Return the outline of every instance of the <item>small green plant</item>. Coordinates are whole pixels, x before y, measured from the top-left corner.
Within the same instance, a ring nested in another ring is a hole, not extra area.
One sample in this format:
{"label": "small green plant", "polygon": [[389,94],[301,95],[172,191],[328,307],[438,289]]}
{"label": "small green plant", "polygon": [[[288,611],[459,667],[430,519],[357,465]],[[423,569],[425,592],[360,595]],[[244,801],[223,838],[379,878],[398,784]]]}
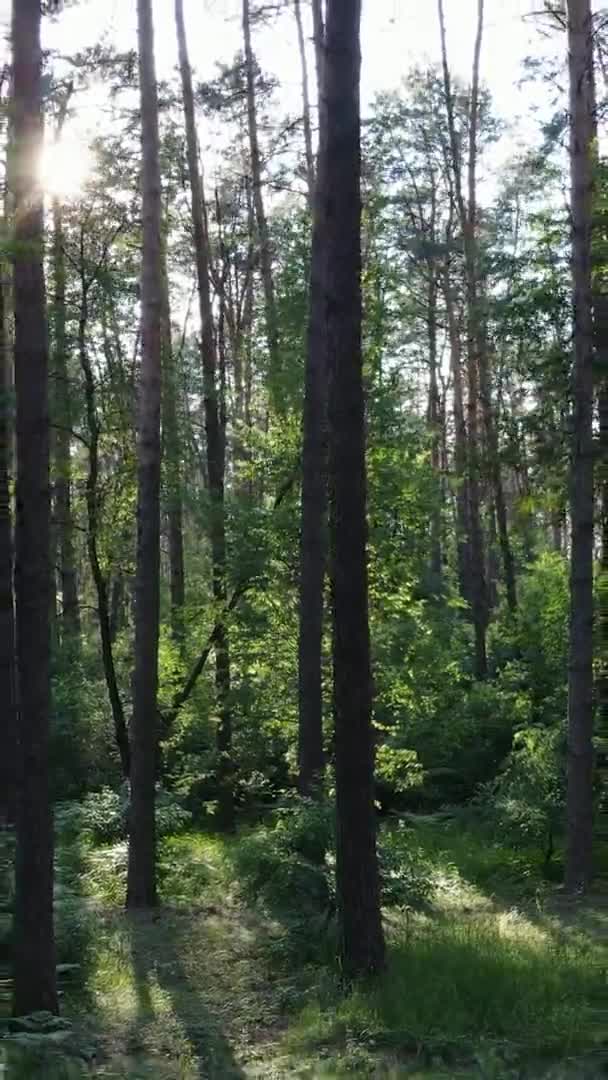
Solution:
{"label": "small green plant", "polygon": [[382,898],[385,905],[419,909],[427,905],[432,895],[435,883],[432,865],[417,841],[414,830],[406,827],[402,821],[395,826],[383,828],[380,833],[378,843],[378,855],[382,886]]}

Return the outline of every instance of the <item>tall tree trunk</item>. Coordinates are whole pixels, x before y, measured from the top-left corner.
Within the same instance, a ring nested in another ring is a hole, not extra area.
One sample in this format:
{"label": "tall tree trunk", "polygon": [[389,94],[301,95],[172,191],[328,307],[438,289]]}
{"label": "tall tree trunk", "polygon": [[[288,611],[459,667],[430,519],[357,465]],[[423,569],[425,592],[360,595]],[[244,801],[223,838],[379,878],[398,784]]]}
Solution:
{"label": "tall tree trunk", "polygon": [[[52,203],[53,237],[52,252],[53,278],[53,351],[52,355],[54,383],[53,406],[54,437],[53,441],[55,475],[54,486],[56,530],[58,542],[59,567],[62,597],[62,628],[65,641],[77,646],[80,634],[80,618],[72,504],[71,434],[72,424],[71,386],[68,371],[66,328],[66,275],[64,241],[63,206],[60,197],[54,196]],[[56,142],[60,141],[73,88],[71,83],[61,104],[55,137]]]}
{"label": "tall tree trunk", "polygon": [[298,40],[302,77],[302,93],[304,138],[308,202],[312,214],[314,212],[315,166],[313,148],[311,118],[307,55],[300,0],[293,0]]}
{"label": "tall tree trunk", "polygon": [[309,299],[309,319],[306,348],[303,417],[299,605],[299,650],[298,654],[299,704],[298,750],[299,788],[302,794],[309,795],[318,792],[324,766],[323,738],[322,647],[327,518],[327,341],[324,317],[326,260],[322,189],[326,181],[320,170],[326,170],[326,115],[321,103],[321,89],[319,85],[319,147],[317,187],[314,200]]}
{"label": "tall tree trunk", "polygon": [[267,339],[271,373],[275,381],[280,371],[280,357],[278,320],[272,263],[272,252],[263,194],[261,158],[259,144],[255,82],[255,60],[252,47],[250,19],[250,0],[242,0],[242,18],[246,77],[247,111],[253,200],[259,245],[259,257],[264,297]]}
{"label": "tall tree trunk", "polygon": [[572,532],[570,578],[571,601],[570,623],[568,732],[567,846],[565,880],[568,891],[585,891],[591,879],[593,810],[592,787],[593,761],[593,536],[594,532],[593,449],[592,417],[593,395],[592,226],[592,209],[594,178],[594,72],[591,0],[568,0],[568,42],[569,46],[572,261],[574,311],[574,416],[570,494]]}
{"label": "tall tree trunk", "polygon": [[95,383],[87,346],[88,298],[91,280],[87,280],[84,249],[84,226],[80,238],[80,305],[78,327],[78,353],[84,384],[85,409],[88,433],[88,471],[86,483],[87,532],[87,552],[97,599],[97,608],[103,669],[113,720],[115,739],[120,757],[123,776],[128,778],[130,771],[130,749],[127,728],[114,664],[112,620],[108,594],[108,583],[99,560],[98,541],[100,523],[99,486],[99,449],[100,429],[97,413]]}
{"label": "tall tree trunk", "polygon": [[480,469],[478,404],[479,400],[479,349],[479,307],[477,267],[476,220],[476,171],[479,63],[482,37],[483,17],[483,0],[479,0],[479,18],[474,57],[469,136],[468,186],[469,190],[469,204],[468,208],[463,191],[461,156],[455,122],[454,105],[448,61],[443,0],[438,0],[444,86],[457,211],[464,241],[467,309],[467,412],[468,514],[471,578],[471,605],[475,637],[475,668],[478,679],[487,676],[486,634],[488,617],[484,546],[480,507],[479,476]]}
{"label": "tall tree trunk", "polygon": [[0,700],[3,704],[3,716],[0,726],[0,825],[4,822],[14,823],[16,810],[17,746],[18,729],[13,582],[13,540],[10,499],[10,478],[12,427],[14,419],[13,406],[12,366],[9,351],[4,272],[2,267],[0,283]]}
{"label": "tall tree trunk", "polygon": [[66,278],[64,246],[63,214],[60,199],[53,198],[53,262],[54,284],[53,319],[54,339],[53,361],[55,385],[54,403],[55,423],[54,443],[55,457],[55,503],[62,596],[62,624],[67,639],[74,643],[78,642],[80,631],[80,619],[72,505],[72,475],[70,449],[72,422],[71,392],[67,362],[66,323]]}
{"label": "tall tree trunk", "polygon": [[48,379],[48,346],[43,258],[43,201],[36,174],[42,138],[40,26],[42,9],[38,0],[14,0],[12,26],[13,70],[14,283],[17,468],[15,589],[20,721],[19,736],[19,795],[17,824],[15,932],[14,951],[14,1011],[20,1015],[43,1009],[58,1012],[53,919],[53,825],[49,791],[48,752],[50,700],[49,611],[51,581],[49,551],[50,529]]}
{"label": "tall tree trunk", "polygon": [[131,787],[130,832],[127,881],[127,908],[152,908],[157,902],[155,815],[155,790],[157,743],[157,697],[158,675],[160,546],[160,473],[161,461],[160,428],[162,351],[162,300],[161,185],[159,153],[158,106],[154,50],[154,36],[151,0],[137,0],[142,146],[141,181],[143,223],[141,289],[142,326],[137,459],[138,463],[138,528],[135,591],[135,652],[131,738]]}
{"label": "tall tree trunk", "polygon": [[[437,330],[437,314],[438,284],[434,266],[430,262],[427,295],[427,329],[429,353],[429,393],[427,417],[431,436],[431,463],[434,475],[439,482],[441,474],[441,415],[438,379]],[[433,594],[440,595],[442,587],[441,513],[438,499],[432,513],[430,527],[431,557],[430,562],[430,577]]]}
{"label": "tall tree trunk", "polygon": [[165,467],[166,511],[168,524],[171,626],[173,638],[178,644],[183,641],[184,631],[185,579],[183,531],[182,477],[177,410],[177,382],[172,342],[169,290],[165,251],[163,249],[162,338],[162,362],[163,366],[162,405],[163,454]]}
{"label": "tall tree trunk", "polygon": [[471,582],[472,569],[469,538],[467,460],[467,443],[462,372],[462,362],[460,333],[448,267],[446,266],[444,280],[444,289],[450,349],[450,362],[453,384],[454,444],[454,467],[456,486],[455,496],[456,524],[457,566],[460,592],[463,599],[470,603],[473,590]]}
{"label": "tall tree trunk", "polygon": [[[191,70],[188,55],[182,0],[174,0],[180,72],[181,76],[194,234],[194,246],[201,326],[201,351],[202,359],[208,483],[211,503],[210,524],[214,604],[220,613],[226,608],[226,549],[224,491],[225,467],[225,435],[221,421],[217,382],[217,361],[209,278],[209,256],[204,214],[204,193],[198,165],[198,144],[196,132]],[[219,719],[217,732],[219,820],[223,828],[229,831],[234,828],[234,769],[232,753],[232,723],[230,703],[230,667],[228,628],[223,624],[215,640],[216,690]]]}
{"label": "tall tree trunk", "polygon": [[323,88],[326,107],[326,133],[321,153],[319,194],[326,250],[324,315],[328,350],[330,462],[332,497],[332,576],[334,615],[334,689],[336,797],[337,811],[336,883],[342,969],[347,978],[379,971],[384,965],[384,943],[380,910],[375,828],[371,674],[368,605],[364,397],[362,373],[361,324],[360,64],[360,0],[328,0]]}

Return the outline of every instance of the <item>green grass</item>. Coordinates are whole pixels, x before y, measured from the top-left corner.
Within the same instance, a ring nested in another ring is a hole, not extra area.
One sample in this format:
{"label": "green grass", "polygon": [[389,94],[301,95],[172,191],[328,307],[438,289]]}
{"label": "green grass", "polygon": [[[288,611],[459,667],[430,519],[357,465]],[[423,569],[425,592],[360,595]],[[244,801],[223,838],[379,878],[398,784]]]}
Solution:
{"label": "green grass", "polygon": [[351,996],[333,1005],[319,1001],[306,1007],[289,1035],[295,1049],[335,1044],[345,1046],[350,1041],[395,1047],[407,1053],[447,1054],[450,1059],[473,1057],[476,1045],[508,1046],[512,1053],[527,1059],[533,1054],[559,1053],[566,1056],[586,1049],[608,1036],[606,1009],[606,972],[593,946],[586,941],[558,942],[549,930],[539,928],[519,914],[509,913],[466,918],[412,918],[408,929],[398,925],[392,932],[387,975],[374,986],[357,989]]}
{"label": "green grass", "polygon": [[[483,844],[477,832],[428,820],[415,828],[414,835],[435,884],[430,907],[423,913],[394,909],[386,911],[389,967],[383,978],[343,996],[331,961],[331,934],[304,958],[291,942],[294,911],[281,914],[245,899],[235,875],[239,840],[224,841],[194,833],[161,841],[159,858],[162,907],[156,916],[135,918],[124,915],[124,847],[119,844],[93,849],[73,841],[59,847],[58,918],[59,960],[80,963],[80,977],[65,989],[63,1012],[73,1020],[75,1049],[68,1061],[14,1070],[15,1080],[79,1075],[78,1047],[94,1047],[97,1056],[85,1075],[155,1080],[220,1080],[334,1077],[417,1077],[421,1080],[601,1077],[608,1054],[608,1018],[606,913],[601,906],[562,910],[538,893],[543,876],[531,856],[502,851]],[[513,894],[522,857],[530,873],[521,877],[519,911],[502,899]]]}

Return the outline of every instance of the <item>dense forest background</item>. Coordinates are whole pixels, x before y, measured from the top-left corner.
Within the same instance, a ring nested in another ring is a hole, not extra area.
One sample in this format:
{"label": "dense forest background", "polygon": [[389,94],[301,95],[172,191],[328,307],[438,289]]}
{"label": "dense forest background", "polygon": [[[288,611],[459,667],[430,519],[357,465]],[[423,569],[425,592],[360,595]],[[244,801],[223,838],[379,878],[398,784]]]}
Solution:
{"label": "dense forest background", "polygon": [[[451,54],[452,2],[439,0],[433,15],[439,63],[419,61],[360,110],[360,7],[354,0],[245,0],[226,14],[237,52],[200,76],[196,41],[206,16],[181,4],[132,4],[138,48],[124,50],[90,20],[84,39],[66,51],[61,24],[88,4],[14,0],[9,49],[0,77],[3,196],[0,226],[0,819],[3,825],[2,996],[14,1013],[0,1048],[25,1078],[78,1068],[109,1076],[600,1076],[605,1065],[605,775],[607,746],[608,439],[605,171],[606,13],[579,0],[527,12],[536,51],[523,63],[517,94],[529,111],[510,117],[492,99],[486,36],[493,4],[479,0],[470,27],[470,70],[456,75]],[[295,69],[288,90],[257,58],[289,33]],[[155,41],[175,34],[177,65],[168,78],[156,79]],[[202,985],[205,1017],[193,1022]]]}

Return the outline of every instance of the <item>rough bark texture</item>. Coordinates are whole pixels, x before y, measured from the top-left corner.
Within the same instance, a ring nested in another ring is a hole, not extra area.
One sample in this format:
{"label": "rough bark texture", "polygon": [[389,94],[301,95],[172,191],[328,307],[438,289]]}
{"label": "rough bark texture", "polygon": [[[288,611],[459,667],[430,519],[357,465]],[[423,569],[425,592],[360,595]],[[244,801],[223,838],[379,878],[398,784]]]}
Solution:
{"label": "rough bark texture", "polygon": [[336,876],[341,958],[345,978],[379,971],[384,966],[384,944],[379,901],[379,882],[376,852],[371,705],[372,690],[368,610],[365,439],[361,330],[360,59],[360,3],[356,0],[328,0],[323,84],[326,113],[326,135],[320,168],[323,181],[319,190],[326,248],[325,299],[324,312],[328,351],[330,462],[332,497],[332,574],[334,617],[334,686],[337,825]]}
{"label": "rough bark texture", "polygon": [[255,60],[252,47],[249,0],[242,0],[242,15],[247,99],[247,110],[253,202],[259,245],[259,259],[264,297],[267,339],[271,373],[276,377],[280,370],[280,358],[278,322],[272,262],[272,251],[263,195],[262,176],[262,165],[259,144],[255,82]]}
{"label": "rough bark texture", "polygon": [[16,887],[14,938],[14,1010],[19,1015],[43,1009],[58,1012],[53,921],[53,825],[49,794],[48,751],[50,699],[49,658],[49,616],[51,577],[49,553],[50,527],[48,378],[48,349],[43,262],[43,205],[36,175],[42,136],[40,23],[41,11],[39,0],[14,0],[12,25],[13,71],[14,282],[17,469],[15,585],[18,670],[20,692],[19,771],[19,798],[17,820]]}
{"label": "rough bark texture", "polygon": [[13,400],[12,371],[7,330],[6,295],[3,280],[0,280],[0,701],[2,705],[2,719],[0,723],[0,826],[5,822],[14,823],[16,810],[17,742],[18,725],[17,718],[15,634],[15,621],[13,587],[13,538],[10,499],[11,438],[13,419]]}
{"label": "rough bark texture", "polygon": [[[326,329],[324,323],[324,292],[325,252],[323,216],[324,204],[320,194],[325,178],[318,172],[319,189],[314,198],[309,304],[303,414],[301,520],[300,537],[299,649],[298,658],[299,696],[298,758],[299,770],[299,787],[302,794],[309,795],[318,790],[324,767],[322,680],[322,644],[325,571],[327,540],[327,410]],[[321,89],[319,85],[320,112],[319,141],[319,170],[325,169],[326,116],[321,103]]]}
{"label": "rough bark texture", "polygon": [[137,0],[142,146],[141,182],[143,233],[141,291],[141,357],[137,457],[138,485],[138,524],[135,599],[135,653],[131,739],[131,788],[130,833],[127,884],[127,908],[144,908],[156,905],[155,778],[156,773],[160,550],[160,420],[162,352],[161,336],[162,304],[161,193],[159,154],[158,107],[154,51],[154,37],[151,0]]}
{"label": "rough bark texture", "polygon": [[[201,326],[201,350],[203,370],[204,405],[208,483],[211,504],[210,523],[214,602],[219,613],[226,608],[226,549],[224,495],[225,457],[225,432],[221,420],[217,381],[217,359],[209,278],[209,256],[204,214],[204,194],[198,164],[198,145],[196,132],[191,70],[188,56],[182,0],[175,0],[175,11],[180,72],[181,76],[194,233],[194,246]],[[228,629],[222,625],[215,639],[216,672],[215,676],[218,718],[217,738],[219,819],[223,828],[229,831],[234,828],[234,806],[232,744],[232,725],[230,703],[230,661]]]}
{"label": "rough bark texture", "polygon": [[568,767],[566,885],[569,891],[585,891],[591,879],[593,810],[592,789],[593,761],[593,532],[594,518],[592,413],[593,409],[593,334],[591,241],[594,158],[594,102],[592,18],[590,0],[568,0],[568,42],[569,48],[572,260],[574,315],[574,414],[571,473],[571,578],[568,727]]}

